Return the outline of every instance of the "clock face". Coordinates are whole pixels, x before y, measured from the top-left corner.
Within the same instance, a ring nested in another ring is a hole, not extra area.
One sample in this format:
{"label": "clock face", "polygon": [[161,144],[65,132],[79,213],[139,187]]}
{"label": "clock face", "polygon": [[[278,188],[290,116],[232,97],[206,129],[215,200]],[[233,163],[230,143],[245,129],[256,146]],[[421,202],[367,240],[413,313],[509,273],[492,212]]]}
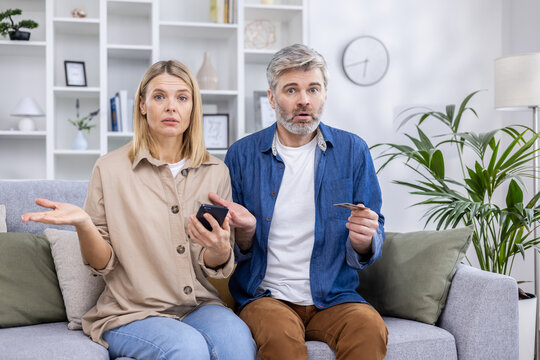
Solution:
{"label": "clock face", "polygon": [[378,83],[385,75],[389,66],[389,54],[386,48],[382,42],[376,38],[371,36],[361,36],[352,40],[346,47],[343,53],[342,64],[344,72],[349,79],[356,84],[362,86],[369,86]]}

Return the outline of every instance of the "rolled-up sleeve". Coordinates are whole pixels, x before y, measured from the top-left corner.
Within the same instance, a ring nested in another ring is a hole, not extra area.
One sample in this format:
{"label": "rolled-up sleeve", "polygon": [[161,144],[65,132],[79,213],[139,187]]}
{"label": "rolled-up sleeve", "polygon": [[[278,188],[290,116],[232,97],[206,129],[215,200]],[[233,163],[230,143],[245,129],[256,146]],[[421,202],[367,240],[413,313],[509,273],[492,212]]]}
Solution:
{"label": "rolled-up sleeve", "polygon": [[204,254],[207,248],[203,248],[199,255],[198,259],[198,263],[206,277],[209,277],[219,279],[226,278],[231,275],[234,268],[234,253],[232,247],[230,248],[228,261],[222,265],[217,268],[210,268],[204,264]]}
{"label": "rolled-up sleeve", "polygon": [[89,182],[87,195],[84,206],[84,209],[91,219],[93,223],[104,240],[108,243],[111,250],[111,256],[105,268],[98,270],[90,266],[87,261],[83,257],[84,264],[89,268],[92,273],[99,275],[105,275],[111,271],[115,267],[117,260],[114,250],[111,244],[107,223],[104,203],[102,181],[99,166],[99,160],[94,168]]}
{"label": "rolled-up sleeve", "polygon": [[358,270],[362,270],[372,264],[381,257],[382,253],[382,247],[384,239],[384,234],[379,228],[376,232],[372,239],[371,249],[371,253],[363,256],[356,252],[352,246],[350,238],[347,238],[346,247],[346,254],[347,264],[351,267]]}

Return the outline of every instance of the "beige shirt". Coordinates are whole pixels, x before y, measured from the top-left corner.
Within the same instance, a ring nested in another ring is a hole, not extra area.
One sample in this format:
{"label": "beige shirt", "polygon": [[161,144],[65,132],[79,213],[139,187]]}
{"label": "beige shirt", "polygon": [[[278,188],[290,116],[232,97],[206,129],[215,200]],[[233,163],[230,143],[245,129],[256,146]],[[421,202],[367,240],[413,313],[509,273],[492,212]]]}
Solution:
{"label": "beige shirt", "polygon": [[104,276],[106,286],[96,305],[85,314],[82,320],[83,330],[96,342],[108,346],[102,338],[103,332],[122,325],[151,316],[166,316],[180,319],[202,304],[222,304],[217,291],[205,277],[222,278],[229,276],[234,267],[233,242],[231,238],[231,254],[226,264],[215,270],[204,266],[203,256],[205,249],[187,239],[187,228],[190,215],[196,213],[201,203],[209,203],[208,192],[214,192],[228,200],[232,199],[229,172],[223,161],[214,157],[197,168],[191,167],[189,159],[175,180],[166,163],[152,157],[146,149],[140,151],[132,164],[127,155],[132,144],[128,144],[104,156],[97,161],[92,174],[84,207],[105,240],[111,245],[112,256],[105,269],[93,272]]}

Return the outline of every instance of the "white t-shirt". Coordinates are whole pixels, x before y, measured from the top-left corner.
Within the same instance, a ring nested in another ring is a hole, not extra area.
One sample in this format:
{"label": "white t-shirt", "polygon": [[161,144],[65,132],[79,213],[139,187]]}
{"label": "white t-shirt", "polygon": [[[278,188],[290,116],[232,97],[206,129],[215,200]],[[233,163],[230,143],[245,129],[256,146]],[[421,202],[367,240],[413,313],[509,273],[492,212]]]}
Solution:
{"label": "white t-shirt", "polygon": [[184,165],[186,161],[187,160],[183,159],[179,161],[179,162],[171,164],[168,164],[169,168],[170,168],[173,175],[173,178],[176,178],[177,174],[179,173],[181,169]]}
{"label": "white t-shirt", "polygon": [[278,139],[276,147],[278,153],[285,164],[284,173],[276,201],[268,237],[268,262],[265,277],[260,286],[263,289],[271,291],[272,297],[301,305],[313,305],[310,284],[310,263],[314,240],[315,218],[314,183],[314,162],[317,143],[316,136],[311,142],[300,147],[288,147],[281,144]]}

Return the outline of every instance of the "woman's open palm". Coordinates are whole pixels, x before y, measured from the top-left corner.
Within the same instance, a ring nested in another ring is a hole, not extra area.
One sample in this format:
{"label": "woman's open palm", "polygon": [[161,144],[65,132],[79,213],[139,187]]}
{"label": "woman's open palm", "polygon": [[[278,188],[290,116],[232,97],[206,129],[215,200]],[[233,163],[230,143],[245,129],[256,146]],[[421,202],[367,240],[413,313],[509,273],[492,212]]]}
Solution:
{"label": "woman's open palm", "polygon": [[47,208],[52,209],[51,211],[35,212],[26,213],[22,215],[22,222],[32,221],[57,225],[76,225],[84,223],[88,219],[88,215],[84,210],[77,206],[72,204],[51,201],[47,199],[39,198],[35,201],[37,205]]}

